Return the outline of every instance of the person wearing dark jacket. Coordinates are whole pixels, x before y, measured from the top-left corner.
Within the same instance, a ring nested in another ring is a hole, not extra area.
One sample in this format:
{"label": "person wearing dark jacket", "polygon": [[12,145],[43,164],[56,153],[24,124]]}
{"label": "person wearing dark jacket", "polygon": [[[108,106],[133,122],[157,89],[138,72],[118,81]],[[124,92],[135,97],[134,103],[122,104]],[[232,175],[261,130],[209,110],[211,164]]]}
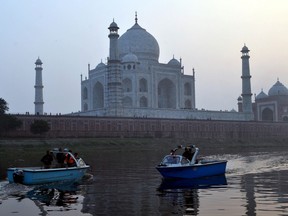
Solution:
{"label": "person wearing dark jacket", "polygon": [[46,155],[43,156],[41,160],[41,161],[44,165],[44,168],[47,169],[51,168],[52,160],[53,162],[53,157],[50,152],[51,151],[47,150]]}

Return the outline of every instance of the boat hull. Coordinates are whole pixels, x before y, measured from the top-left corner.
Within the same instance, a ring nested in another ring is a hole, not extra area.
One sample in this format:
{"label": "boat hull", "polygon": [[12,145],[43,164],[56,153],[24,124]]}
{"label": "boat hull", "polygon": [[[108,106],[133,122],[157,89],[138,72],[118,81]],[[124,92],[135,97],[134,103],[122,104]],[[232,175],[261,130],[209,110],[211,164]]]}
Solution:
{"label": "boat hull", "polygon": [[[8,181],[11,183],[21,183],[27,185],[43,184],[56,182],[63,181],[79,181],[84,175],[89,167],[90,166],[84,166],[82,167],[76,167],[48,169],[34,168],[8,168],[7,171]],[[18,175],[20,171],[21,175]]]}
{"label": "boat hull", "polygon": [[203,163],[199,163],[191,165],[175,166],[162,166],[160,165],[156,167],[156,168],[164,178],[186,178],[190,179],[203,177],[208,176],[218,175],[225,174],[227,161],[223,160],[224,161],[218,161]]}

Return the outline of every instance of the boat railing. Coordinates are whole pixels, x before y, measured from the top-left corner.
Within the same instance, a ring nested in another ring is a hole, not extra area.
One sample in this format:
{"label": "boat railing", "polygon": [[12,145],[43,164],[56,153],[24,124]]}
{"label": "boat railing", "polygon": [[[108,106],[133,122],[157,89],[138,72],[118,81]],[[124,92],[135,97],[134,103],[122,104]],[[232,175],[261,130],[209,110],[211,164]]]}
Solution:
{"label": "boat railing", "polygon": [[82,167],[86,166],[86,164],[82,158],[76,158],[73,153],[68,150],[64,149],[66,150],[62,151],[62,152],[57,149],[54,149],[50,151],[53,153],[55,159],[58,152],[59,153],[63,153],[66,158],[66,156],[67,154],[74,159],[76,165],[74,166],[77,167]]}
{"label": "boat railing", "polygon": [[77,168],[78,167],[85,167],[86,165],[86,164],[82,158],[77,159],[79,160],[76,159]]}
{"label": "boat railing", "polygon": [[196,147],[195,150],[195,151],[191,160],[190,164],[195,164],[196,163],[199,150],[200,149]]}

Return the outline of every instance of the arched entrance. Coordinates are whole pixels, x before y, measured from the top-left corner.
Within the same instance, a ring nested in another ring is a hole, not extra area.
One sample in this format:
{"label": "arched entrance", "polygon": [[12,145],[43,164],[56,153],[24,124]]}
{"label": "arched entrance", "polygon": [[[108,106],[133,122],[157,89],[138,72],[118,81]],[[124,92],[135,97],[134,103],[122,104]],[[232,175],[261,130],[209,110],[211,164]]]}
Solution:
{"label": "arched entrance", "polygon": [[265,108],[262,112],[262,121],[273,121],[273,111],[271,109],[267,108]]}
{"label": "arched entrance", "polygon": [[102,108],[104,107],[104,89],[103,85],[99,82],[98,82],[94,85],[93,92],[93,109]]}
{"label": "arched entrance", "polygon": [[170,80],[166,78],[159,82],[158,87],[158,108],[176,108],[176,89],[174,83]]}

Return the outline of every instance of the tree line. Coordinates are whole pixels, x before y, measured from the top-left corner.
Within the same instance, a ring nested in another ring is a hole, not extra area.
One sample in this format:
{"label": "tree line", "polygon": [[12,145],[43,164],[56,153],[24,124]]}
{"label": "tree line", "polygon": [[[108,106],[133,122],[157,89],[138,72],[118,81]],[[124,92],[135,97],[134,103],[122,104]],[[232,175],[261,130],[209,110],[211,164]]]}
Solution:
{"label": "tree line", "polygon": [[[6,133],[10,131],[16,130],[16,129],[21,127],[23,123],[23,122],[15,116],[13,115],[7,114],[7,113],[9,110],[8,103],[2,98],[0,98],[0,137],[5,136]],[[49,131],[50,129],[50,127],[47,121],[43,120],[34,120],[34,121],[30,126],[30,131],[34,134],[44,134],[44,133]]]}

